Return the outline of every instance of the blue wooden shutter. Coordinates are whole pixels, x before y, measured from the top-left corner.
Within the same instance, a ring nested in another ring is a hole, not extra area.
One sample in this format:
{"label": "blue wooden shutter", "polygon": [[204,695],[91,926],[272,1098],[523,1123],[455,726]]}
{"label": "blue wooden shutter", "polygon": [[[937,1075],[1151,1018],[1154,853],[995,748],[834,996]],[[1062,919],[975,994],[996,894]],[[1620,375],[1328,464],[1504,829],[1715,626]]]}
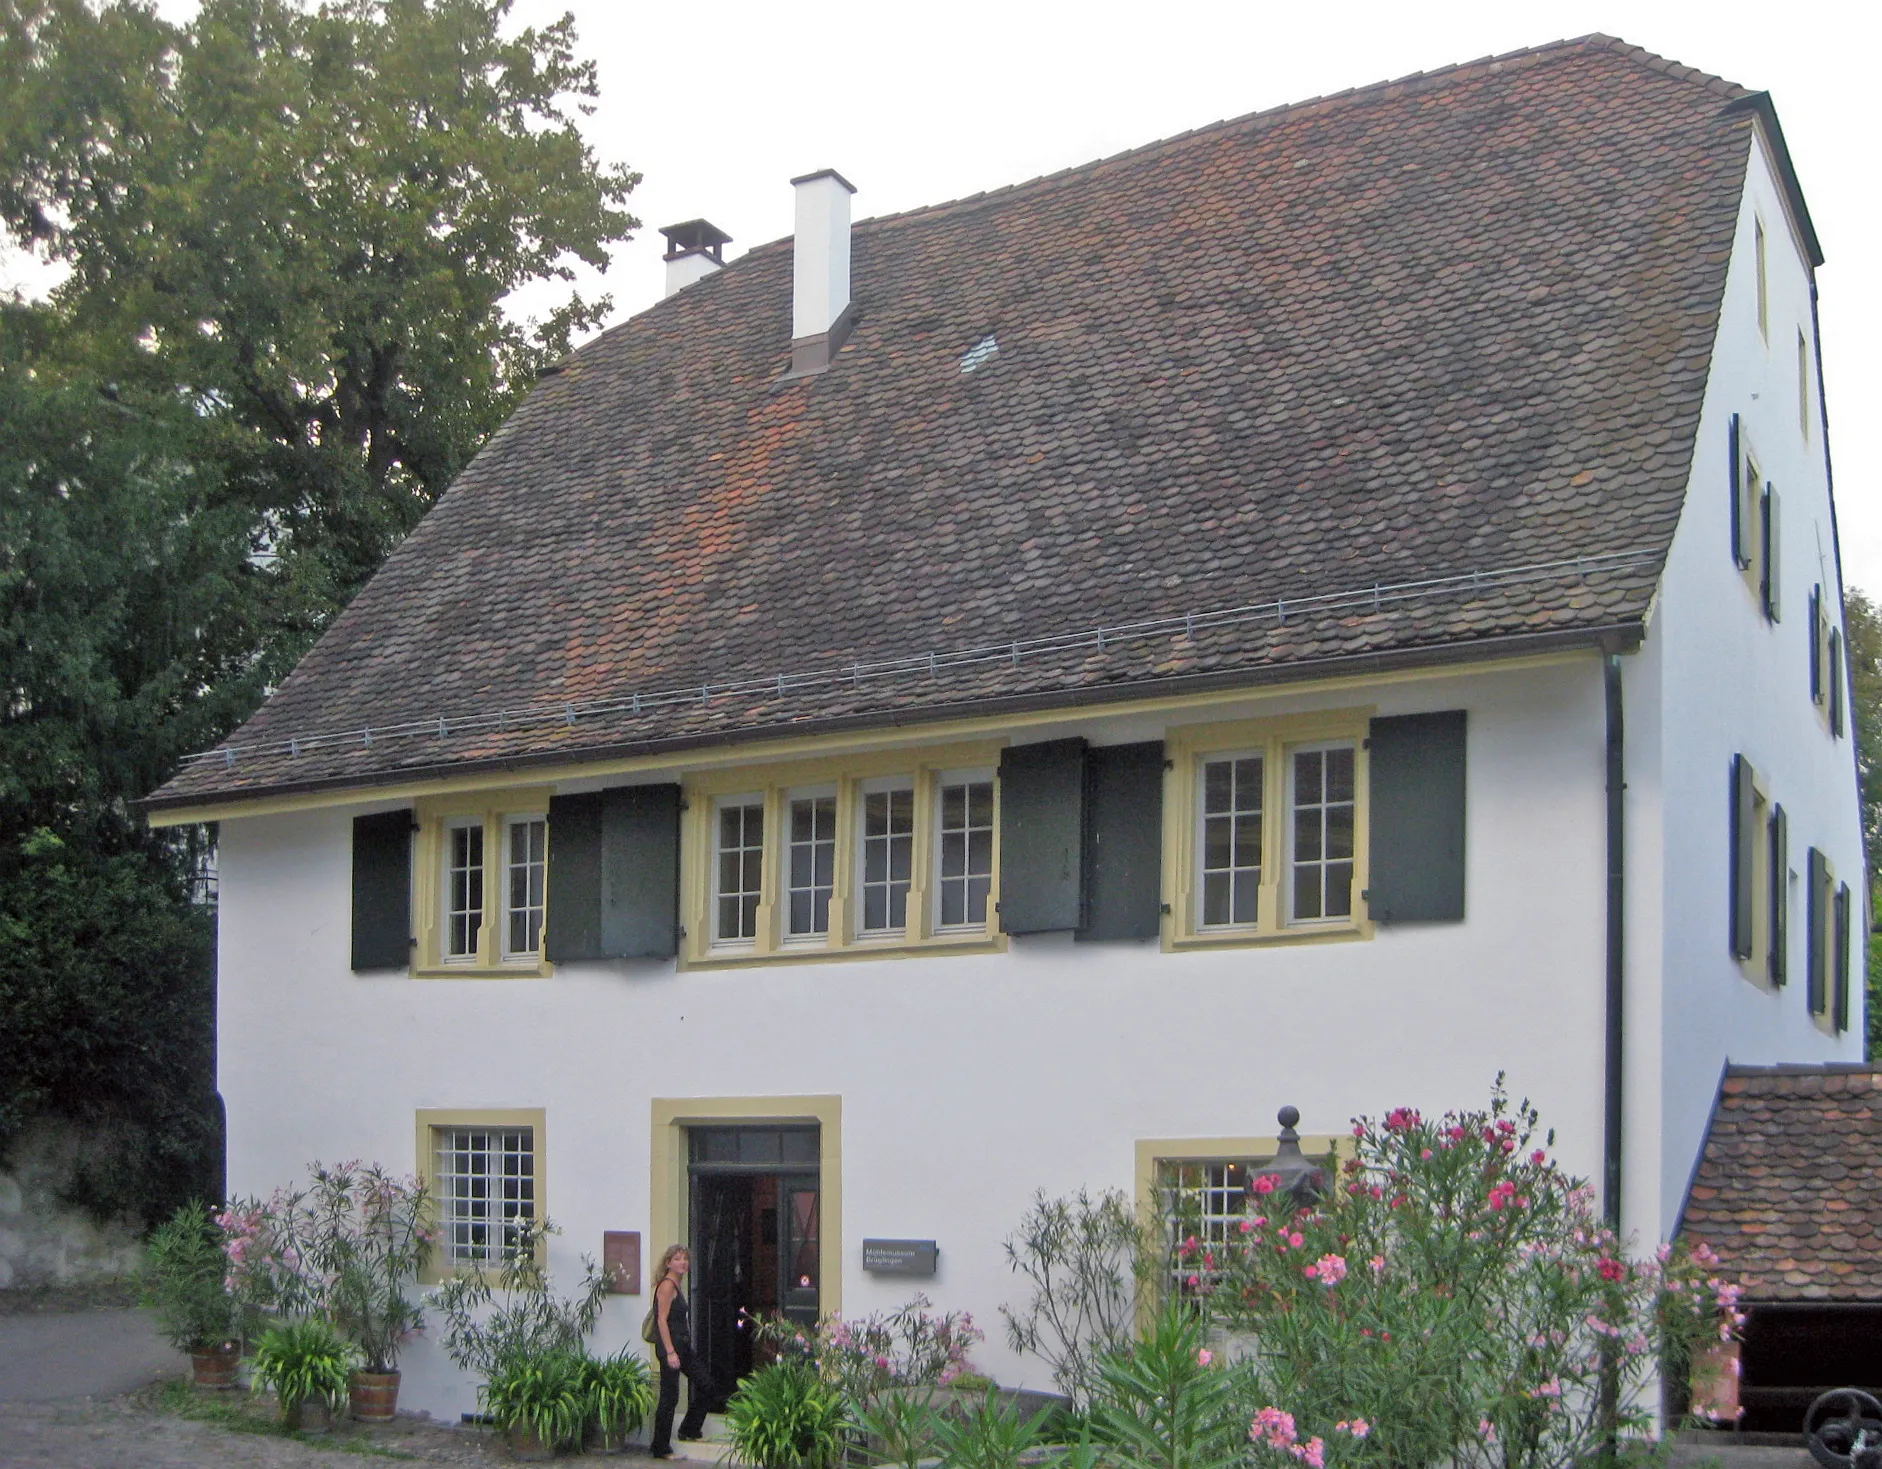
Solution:
{"label": "blue wooden shutter", "polygon": [[1082,878],[1084,863],[1084,798],[1086,742],[1079,738],[1009,747],[1002,754],[1000,769],[1001,843],[999,885],[1000,928],[1009,935],[1075,929],[1083,925]]}
{"label": "blue wooden shutter", "polygon": [[1847,884],[1840,884],[1836,890],[1834,904],[1834,928],[1832,952],[1834,996],[1832,1014],[1834,1028],[1839,1033],[1848,1030],[1850,1018],[1851,940],[1851,890]]}
{"label": "blue wooden shutter", "polygon": [[1075,938],[1084,941],[1157,938],[1161,930],[1161,867],[1165,749],[1160,741],[1131,745],[1093,747],[1086,752],[1085,916]]}
{"label": "blue wooden shutter", "polygon": [[1784,987],[1788,977],[1788,842],[1787,817],[1782,805],[1773,808],[1769,823],[1770,918],[1770,945],[1768,976],[1773,986]]}
{"label": "blue wooden shutter", "polygon": [[1738,958],[1749,958],[1752,952],[1754,911],[1753,880],[1756,833],[1752,769],[1743,755],[1734,755],[1731,767],[1729,860],[1730,866],[1729,903],[1731,952]]}
{"label": "blue wooden shutter", "polygon": [[550,804],[548,912],[545,954],[553,962],[623,958],[668,958],[677,954],[680,788],[676,785],[614,787],[600,792],[553,798]]}
{"label": "blue wooden shutter", "polygon": [[1454,711],[1373,719],[1369,732],[1369,885],[1363,896],[1372,918],[1381,924],[1463,920],[1465,911],[1467,712]]}
{"label": "blue wooden shutter", "polygon": [[1761,583],[1761,597],[1765,616],[1773,623],[1780,621],[1781,575],[1779,562],[1781,554],[1780,498],[1774,487],[1767,485],[1762,498],[1761,524],[1763,535]]}
{"label": "blue wooden shutter", "polygon": [[355,971],[405,969],[411,960],[411,837],[413,817],[409,809],[398,810],[354,818],[352,831],[351,968]]}
{"label": "blue wooden shutter", "polygon": [[1828,907],[1828,875],[1826,858],[1813,846],[1808,851],[1806,868],[1807,924],[1807,1005],[1811,1014],[1823,1014],[1827,1001],[1827,972],[1829,960]]}

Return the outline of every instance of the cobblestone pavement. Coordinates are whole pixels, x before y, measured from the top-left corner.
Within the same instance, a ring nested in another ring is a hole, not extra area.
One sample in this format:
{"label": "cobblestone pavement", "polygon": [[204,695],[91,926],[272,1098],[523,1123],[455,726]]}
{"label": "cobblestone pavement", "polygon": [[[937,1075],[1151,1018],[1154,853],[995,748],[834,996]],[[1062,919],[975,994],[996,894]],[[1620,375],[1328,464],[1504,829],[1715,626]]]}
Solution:
{"label": "cobblestone pavement", "polygon": [[[346,1425],[321,1444],[234,1430],[210,1422],[187,1419],[160,1411],[158,1395],[147,1392],[117,1398],[0,1404],[0,1465],[5,1469],[317,1469],[335,1469],[401,1459],[430,1464],[482,1466],[513,1463],[499,1441],[488,1433],[403,1416],[391,1425]],[[620,1457],[560,1457],[556,1462],[652,1467],[642,1450]]]}

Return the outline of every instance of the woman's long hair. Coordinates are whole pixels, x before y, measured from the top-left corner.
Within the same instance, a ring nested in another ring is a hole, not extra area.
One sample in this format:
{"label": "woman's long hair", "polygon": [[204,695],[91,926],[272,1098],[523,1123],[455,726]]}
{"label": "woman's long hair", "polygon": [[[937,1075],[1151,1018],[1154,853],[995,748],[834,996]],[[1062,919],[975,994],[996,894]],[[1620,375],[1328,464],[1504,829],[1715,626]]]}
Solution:
{"label": "woman's long hair", "polygon": [[687,1245],[676,1243],[666,1247],[659,1260],[655,1275],[655,1286],[666,1279],[671,1261],[677,1255],[690,1255]]}

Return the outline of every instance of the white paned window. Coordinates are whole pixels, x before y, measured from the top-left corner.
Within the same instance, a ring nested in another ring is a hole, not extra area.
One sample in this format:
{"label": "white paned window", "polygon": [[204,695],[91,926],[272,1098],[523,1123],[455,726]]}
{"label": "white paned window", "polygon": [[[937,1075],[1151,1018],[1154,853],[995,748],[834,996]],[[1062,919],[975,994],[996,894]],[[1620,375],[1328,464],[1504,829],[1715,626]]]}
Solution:
{"label": "white paned window", "polygon": [[474,959],[478,956],[485,908],[485,829],[481,820],[449,823],[446,830],[445,957],[449,959]]}
{"label": "white paned window", "polygon": [[1352,914],[1355,808],[1355,749],[1350,743],[1295,749],[1291,754],[1291,816],[1288,868],[1291,922],[1349,918]]}
{"label": "white paned window", "polygon": [[938,866],[936,923],[941,928],[985,927],[992,878],[994,803],[992,772],[950,772],[941,777],[937,786],[937,814]]}
{"label": "white paned window", "polygon": [[864,784],[860,817],[861,912],[860,931],[865,934],[903,933],[907,925],[907,900],[912,878],[914,839],[914,793],[911,781],[900,779]]}
{"label": "white paned window", "polygon": [[535,958],[540,951],[546,892],[546,819],[538,814],[505,818],[506,877],[504,931],[504,958]]}
{"label": "white paned window", "polygon": [[516,1250],[522,1226],[536,1218],[536,1165],[533,1127],[453,1127],[436,1129],[436,1185],[443,1250],[448,1263],[499,1264]]}
{"label": "white paned window", "polygon": [[1209,1261],[1210,1252],[1240,1237],[1240,1223],[1249,1213],[1246,1186],[1252,1168],[1249,1162],[1226,1160],[1162,1160],[1158,1167],[1159,1203],[1170,1232],[1170,1282],[1180,1295],[1196,1295],[1210,1280],[1213,1271]]}
{"label": "white paned window", "polygon": [[1205,928],[1256,924],[1259,917],[1259,893],[1262,876],[1264,757],[1253,754],[1206,759],[1201,764],[1202,791],[1199,869],[1202,877],[1200,922]]}
{"label": "white paned window", "polygon": [[764,809],[760,796],[725,799],[718,804],[717,858],[715,876],[715,939],[721,942],[747,942],[755,939],[762,881]]}
{"label": "white paned window", "polygon": [[821,936],[829,933],[829,908],[834,888],[836,841],[837,799],[834,792],[792,792],[788,805],[786,935],[793,938]]}

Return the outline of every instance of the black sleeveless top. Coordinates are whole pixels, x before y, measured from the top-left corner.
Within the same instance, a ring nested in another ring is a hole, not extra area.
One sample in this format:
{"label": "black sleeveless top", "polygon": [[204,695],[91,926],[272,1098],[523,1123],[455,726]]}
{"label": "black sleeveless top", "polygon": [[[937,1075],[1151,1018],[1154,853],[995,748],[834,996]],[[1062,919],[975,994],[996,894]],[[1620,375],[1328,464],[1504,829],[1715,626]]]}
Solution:
{"label": "black sleeveless top", "polygon": [[676,1349],[690,1346],[689,1308],[686,1297],[676,1284],[675,1294],[668,1309],[667,1326],[671,1341]]}

